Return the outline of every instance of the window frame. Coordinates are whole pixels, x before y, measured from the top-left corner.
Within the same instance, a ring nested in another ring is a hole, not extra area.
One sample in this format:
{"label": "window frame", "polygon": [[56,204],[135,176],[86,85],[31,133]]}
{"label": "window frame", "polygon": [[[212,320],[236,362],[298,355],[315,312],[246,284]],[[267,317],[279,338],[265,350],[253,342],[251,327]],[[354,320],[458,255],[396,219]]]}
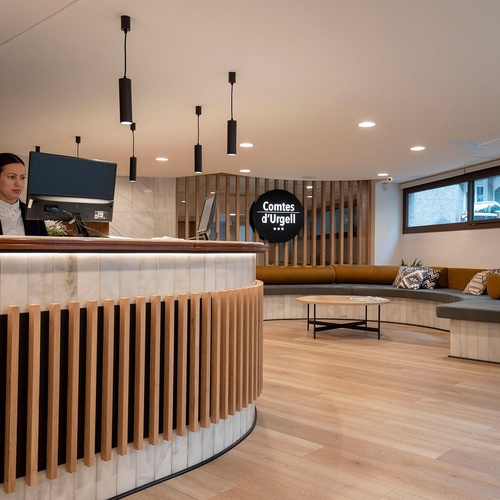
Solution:
{"label": "window frame", "polygon": [[[452,231],[461,230],[496,228],[500,228],[500,219],[490,220],[472,220],[473,210],[468,209],[474,205],[474,182],[478,180],[500,175],[500,165],[497,166],[447,178],[403,189],[403,234]],[[468,185],[467,192],[467,221],[444,224],[439,224],[420,226],[413,226],[409,227],[407,224],[408,218],[408,201],[409,195],[414,193],[457,184],[464,183],[465,181]]]}

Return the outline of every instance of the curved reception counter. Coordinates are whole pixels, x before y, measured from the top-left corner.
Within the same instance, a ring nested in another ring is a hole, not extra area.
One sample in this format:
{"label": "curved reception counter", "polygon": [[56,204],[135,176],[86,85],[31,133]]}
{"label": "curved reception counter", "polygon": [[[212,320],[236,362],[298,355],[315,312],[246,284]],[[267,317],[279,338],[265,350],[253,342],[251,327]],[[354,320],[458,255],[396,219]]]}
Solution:
{"label": "curved reception counter", "polygon": [[256,254],[267,251],[267,246],[259,243],[215,242],[163,239],[143,240],[106,238],[0,237],[0,444],[4,452],[0,466],[1,498],[72,499],[109,499],[179,474],[216,457],[239,442],[254,428],[256,415],[255,402],[262,389],[262,283],[255,280]]}

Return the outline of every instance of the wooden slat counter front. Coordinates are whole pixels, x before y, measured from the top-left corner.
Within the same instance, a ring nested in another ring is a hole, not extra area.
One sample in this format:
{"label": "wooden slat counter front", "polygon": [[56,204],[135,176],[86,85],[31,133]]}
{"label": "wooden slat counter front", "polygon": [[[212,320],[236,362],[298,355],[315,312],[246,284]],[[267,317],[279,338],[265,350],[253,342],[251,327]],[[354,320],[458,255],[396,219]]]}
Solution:
{"label": "wooden slat counter front", "polygon": [[255,280],[256,253],[267,251],[267,245],[256,243],[190,241],[167,239],[139,240],[106,238],[22,237],[0,237],[0,445],[5,450],[0,469],[4,494],[15,492],[17,498],[61,499],[82,498],[111,498],[180,473],[213,458],[245,437],[255,425],[255,402],[262,388],[262,283]]}

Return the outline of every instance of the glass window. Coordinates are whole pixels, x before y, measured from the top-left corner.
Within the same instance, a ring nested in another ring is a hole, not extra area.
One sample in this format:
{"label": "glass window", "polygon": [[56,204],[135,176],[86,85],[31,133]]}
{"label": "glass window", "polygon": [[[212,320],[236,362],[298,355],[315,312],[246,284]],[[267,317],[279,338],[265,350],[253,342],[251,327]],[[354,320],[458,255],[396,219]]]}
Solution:
{"label": "glass window", "polygon": [[466,218],[467,196],[467,183],[462,183],[409,193],[407,199],[407,226],[411,227],[432,225],[451,224],[463,221],[464,212]]}
{"label": "glass window", "polygon": [[487,228],[495,228],[500,227],[500,165],[491,168],[463,174],[427,184],[404,189],[404,222],[403,233],[409,233]]}
{"label": "glass window", "polygon": [[472,218],[474,221],[479,220],[494,220],[500,218],[500,175],[496,175],[474,181],[474,210]]}

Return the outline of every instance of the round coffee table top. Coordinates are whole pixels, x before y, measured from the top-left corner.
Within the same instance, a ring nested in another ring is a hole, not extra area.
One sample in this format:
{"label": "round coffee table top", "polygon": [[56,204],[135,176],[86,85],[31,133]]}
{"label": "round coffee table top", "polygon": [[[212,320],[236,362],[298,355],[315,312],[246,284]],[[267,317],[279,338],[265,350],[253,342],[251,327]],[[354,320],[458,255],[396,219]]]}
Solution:
{"label": "round coffee table top", "polygon": [[342,295],[312,295],[308,296],[302,296],[297,298],[298,301],[310,304],[335,305],[376,305],[390,302],[390,300],[385,298],[370,296]]}

